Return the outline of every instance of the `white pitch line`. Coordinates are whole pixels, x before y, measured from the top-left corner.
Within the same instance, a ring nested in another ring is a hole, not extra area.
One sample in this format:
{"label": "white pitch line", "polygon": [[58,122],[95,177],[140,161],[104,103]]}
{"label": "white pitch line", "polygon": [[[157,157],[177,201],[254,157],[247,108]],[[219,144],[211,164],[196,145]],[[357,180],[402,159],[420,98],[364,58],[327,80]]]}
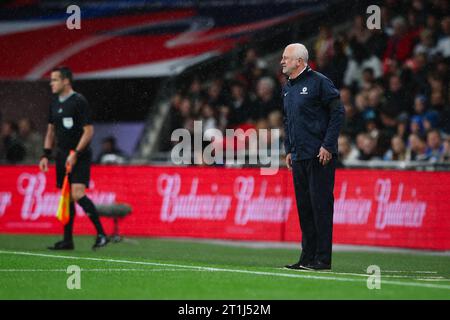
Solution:
{"label": "white pitch line", "polygon": [[415,273],[432,274],[437,274],[437,271],[409,271],[403,270],[405,271],[397,270],[382,270],[382,272],[393,273]]}
{"label": "white pitch line", "polygon": [[[314,271],[323,274],[345,275],[355,276],[366,277],[370,276],[370,274],[350,273],[342,272],[336,272],[325,270],[321,271]],[[405,278],[410,279],[415,276],[394,275],[386,275],[382,269],[381,272],[381,277],[384,278]],[[445,278],[440,276],[430,277],[421,276],[420,280],[421,279],[438,279],[444,281],[450,281],[450,279]],[[298,270],[296,271],[303,272],[309,272],[311,271],[303,270]],[[278,269],[281,270],[285,270],[287,269],[281,268]],[[413,279],[419,280],[419,278],[415,278]]]}
{"label": "white pitch line", "polygon": [[435,277],[437,278],[415,278],[415,280],[423,281],[438,282],[446,282],[450,281],[449,279],[443,279],[439,278]]}
{"label": "white pitch line", "polygon": [[[332,281],[351,282],[366,282],[366,279],[355,279],[351,278],[335,277],[316,275],[311,275],[296,273],[280,273],[260,271],[233,269],[210,267],[194,266],[162,263],[138,261],[126,260],[121,260],[102,258],[67,256],[34,253],[28,252],[6,251],[0,250],[0,254],[9,254],[16,255],[35,256],[62,259],[82,260],[132,264],[158,266],[194,269],[205,271],[225,272],[258,275],[278,277],[298,278],[307,279],[312,279]],[[442,285],[423,283],[385,280],[381,283],[401,286],[420,287],[429,288],[450,290],[450,285]],[[323,274],[330,273],[332,272],[320,272]],[[309,273],[310,271],[305,271]]]}
{"label": "white pitch line", "polygon": [[[172,271],[180,272],[180,269],[160,269],[152,268],[142,269],[120,268],[106,268],[104,269],[80,269],[80,271],[85,272],[125,272],[129,271],[138,272],[167,272],[165,271],[174,272]],[[17,272],[67,272],[67,269],[0,269],[0,272],[8,272],[12,273]],[[190,271],[194,272],[197,271],[202,271],[200,270],[181,270],[184,271]]]}
{"label": "white pitch line", "polygon": [[[175,269],[164,269],[148,268],[144,269],[128,268],[109,268],[91,269],[93,268],[85,269],[81,268],[80,271],[85,272],[167,272],[179,272],[183,271],[187,272],[191,272],[206,271],[204,270],[194,269],[190,269],[180,270],[179,268]],[[67,269],[0,269],[0,273],[3,272],[7,273],[34,272],[67,272]],[[404,278],[425,281],[450,281],[450,280],[440,276],[436,277],[430,277],[412,278],[409,276],[382,275],[381,277],[384,278],[388,277],[391,278]],[[370,274],[346,273],[323,271],[323,273],[327,274],[346,275],[350,275],[364,277],[368,277]],[[279,270],[285,270],[284,268]],[[215,271],[214,269],[209,271]]]}

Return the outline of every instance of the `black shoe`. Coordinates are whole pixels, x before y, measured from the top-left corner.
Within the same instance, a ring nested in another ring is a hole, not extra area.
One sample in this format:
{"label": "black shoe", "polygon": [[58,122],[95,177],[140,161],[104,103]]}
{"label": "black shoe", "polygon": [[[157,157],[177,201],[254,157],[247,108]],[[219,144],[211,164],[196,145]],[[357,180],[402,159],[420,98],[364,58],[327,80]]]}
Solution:
{"label": "black shoe", "polygon": [[56,242],[53,246],[49,246],[48,249],[51,250],[73,250],[74,248],[74,246],[73,241],[69,241],[63,240],[62,241]]}
{"label": "black shoe", "polygon": [[104,235],[98,235],[96,239],[96,241],[92,248],[94,250],[98,248],[100,248],[106,246],[109,241],[109,239]]}
{"label": "black shoe", "polygon": [[327,264],[319,261],[315,263],[310,266],[312,270],[331,270],[331,264]]}
{"label": "black shoe", "polygon": [[287,265],[284,267],[290,269],[295,270],[311,270],[313,269],[309,268],[310,264],[302,263],[298,262],[296,263],[291,265]]}

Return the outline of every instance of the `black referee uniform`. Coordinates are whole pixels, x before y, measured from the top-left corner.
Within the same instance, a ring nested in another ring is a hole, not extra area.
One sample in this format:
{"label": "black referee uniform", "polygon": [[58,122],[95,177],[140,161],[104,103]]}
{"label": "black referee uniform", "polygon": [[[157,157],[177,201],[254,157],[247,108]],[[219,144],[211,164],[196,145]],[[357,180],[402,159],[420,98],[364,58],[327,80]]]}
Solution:
{"label": "black referee uniform", "polygon": [[[49,123],[53,125],[55,129],[56,143],[56,165],[57,187],[61,189],[66,172],[66,161],[69,154],[70,150],[75,150],[83,134],[85,125],[92,125],[92,121],[91,114],[88,103],[84,96],[76,92],[74,92],[63,100],[57,96],[52,100],[49,110]],[[92,151],[89,144],[85,149],[78,153],[76,162],[69,175],[69,180],[71,184],[83,184],[88,188],[90,177],[90,169],[92,158]],[[97,213],[95,206],[87,196],[85,196],[78,200],[78,204],[82,207],[94,225],[99,236],[105,236],[105,234]],[[64,229],[64,248],[68,245],[69,249],[73,247],[73,224],[75,216],[75,206],[73,200],[70,203],[70,218]],[[58,245],[57,247],[52,249],[58,249]]]}
{"label": "black referee uniform", "polygon": [[[65,166],[70,150],[75,150],[82,136],[84,126],[92,124],[92,121],[88,103],[84,96],[75,92],[61,102],[57,96],[50,105],[49,116],[49,123],[54,125],[57,143],[56,156],[57,187],[62,188],[64,178],[66,169]],[[89,187],[90,173],[90,168],[92,157],[92,152],[89,146],[84,151],[79,153],[77,157],[77,161],[69,177],[70,182],[83,184]]]}
{"label": "black referee uniform", "polygon": [[[344,109],[340,101],[339,92],[328,78],[307,66],[305,70],[294,79],[290,79],[283,89],[285,141],[285,151],[292,154],[292,166],[295,192],[302,236],[302,252],[298,263],[286,267],[293,269],[331,269],[333,212],[334,200],[333,194],[337,153],[337,141],[340,129],[344,120]],[[325,165],[321,165],[317,156],[321,147],[325,149],[332,154],[332,160]]]}

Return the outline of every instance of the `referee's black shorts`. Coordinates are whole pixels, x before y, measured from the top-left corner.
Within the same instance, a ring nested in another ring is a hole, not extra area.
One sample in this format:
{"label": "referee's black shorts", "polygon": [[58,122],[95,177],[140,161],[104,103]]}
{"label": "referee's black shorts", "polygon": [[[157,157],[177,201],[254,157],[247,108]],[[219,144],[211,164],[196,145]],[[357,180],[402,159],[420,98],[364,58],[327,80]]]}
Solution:
{"label": "referee's black shorts", "polygon": [[[92,152],[90,148],[84,151],[77,156],[77,161],[70,174],[69,175],[69,179],[70,183],[76,183],[83,184],[87,187],[89,187],[90,173],[90,169],[92,158]],[[69,154],[69,150],[58,150],[56,156],[56,168],[57,184],[57,188],[62,188],[63,183],[66,171],[66,160]]]}

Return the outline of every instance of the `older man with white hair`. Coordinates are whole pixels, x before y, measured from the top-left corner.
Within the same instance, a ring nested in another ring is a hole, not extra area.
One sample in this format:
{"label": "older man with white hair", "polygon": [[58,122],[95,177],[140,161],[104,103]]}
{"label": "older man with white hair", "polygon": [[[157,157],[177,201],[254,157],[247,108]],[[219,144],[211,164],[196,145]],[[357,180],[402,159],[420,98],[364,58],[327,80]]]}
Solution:
{"label": "older man with white hair", "polygon": [[344,108],[340,100],[339,92],[328,78],[318,72],[312,70],[308,65],[308,51],[304,45],[296,43],[287,46],[283,53],[281,64],[283,73],[288,77],[288,83],[283,87],[284,124],[286,135],[285,141],[286,161],[288,168],[292,170],[299,217],[302,234],[302,252],[297,263],[285,266],[290,269],[315,270],[331,269],[333,213],[334,199],[333,194],[337,153],[337,144],[339,133],[344,121]]}

